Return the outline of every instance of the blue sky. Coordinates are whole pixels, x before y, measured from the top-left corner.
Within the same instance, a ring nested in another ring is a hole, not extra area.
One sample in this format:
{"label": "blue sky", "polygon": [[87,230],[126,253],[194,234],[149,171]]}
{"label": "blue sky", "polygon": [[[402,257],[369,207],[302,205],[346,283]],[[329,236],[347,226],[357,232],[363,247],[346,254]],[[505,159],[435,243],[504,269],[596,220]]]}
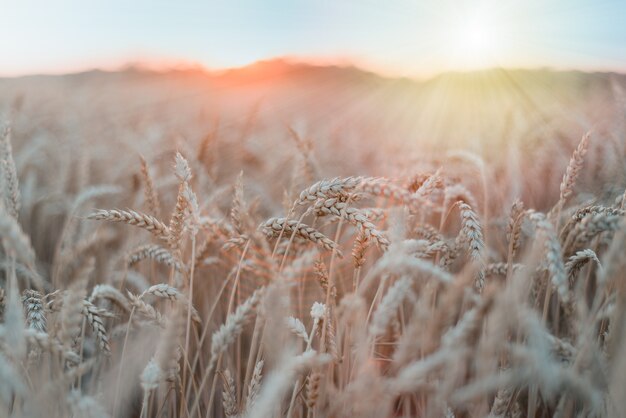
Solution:
{"label": "blue sky", "polygon": [[244,65],[258,60],[281,56],[290,56],[328,62],[350,62],[389,74],[413,75],[496,66],[511,67],[541,67],[626,70],[626,0],[423,0],[351,1],[296,0],[162,1],[158,0],[60,1],[21,1],[0,1],[0,74],[56,73],[96,67],[112,68],[130,61],[172,62],[180,61],[197,63],[212,69]]}

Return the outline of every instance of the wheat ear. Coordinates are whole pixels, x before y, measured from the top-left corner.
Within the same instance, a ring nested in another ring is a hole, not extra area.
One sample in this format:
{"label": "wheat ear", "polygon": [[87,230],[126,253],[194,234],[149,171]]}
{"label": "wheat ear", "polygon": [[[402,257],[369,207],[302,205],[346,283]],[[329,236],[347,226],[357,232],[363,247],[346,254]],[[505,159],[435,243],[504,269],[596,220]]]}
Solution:
{"label": "wheat ear", "polygon": [[223,382],[222,401],[225,416],[228,418],[233,418],[238,416],[239,410],[237,399],[235,382],[229,370],[226,370],[221,373]]}
{"label": "wheat ear", "polygon": [[224,324],[212,335],[211,344],[211,353],[207,373],[212,370],[216,363],[218,356],[224,352],[228,347],[240,335],[243,330],[243,326],[248,322],[260,300],[263,290],[262,288],[253,293],[248,299],[238,306],[234,313],[229,314]]}
{"label": "wheat ear", "polygon": [[43,297],[40,292],[32,290],[25,290],[23,293],[22,300],[26,314],[26,320],[29,327],[39,332],[46,332],[46,319],[45,310],[43,302]]}
{"label": "wheat ear", "polygon": [[127,262],[129,266],[131,266],[145,259],[151,259],[159,263],[169,267],[172,267],[178,271],[181,272],[185,271],[184,267],[180,261],[175,257],[167,249],[157,245],[149,244],[135,248],[127,257]]}
{"label": "wheat ear", "polygon": [[566,202],[573,192],[574,187],[580,171],[582,168],[584,161],[584,157],[587,152],[590,138],[590,133],[586,133],[581,140],[577,147],[574,151],[567,167],[559,188],[560,192],[559,199],[555,207],[556,211],[551,212],[552,216],[560,217],[560,213]]}
{"label": "wheat ear", "polygon": [[104,220],[114,222],[120,222],[139,227],[148,231],[158,238],[167,242],[171,235],[170,229],[164,224],[153,216],[130,210],[120,210],[114,209],[112,210],[98,210],[92,214],[88,215],[88,219],[99,220]]}
{"label": "wheat ear", "polygon": [[141,169],[141,173],[144,183],[144,193],[145,199],[148,205],[148,208],[153,215],[157,217],[160,216],[161,211],[159,198],[151,176],[149,170],[148,164],[143,156],[140,156]]}
{"label": "wheat ear", "polygon": [[306,239],[329,251],[335,250],[338,256],[343,257],[336,243],[317,230],[305,224],[301,223],[297,220],[289,220],[286,218],[270,218],[261,225],[262,228],[267,237],[271,238],[280,236],[282,230],[287,234],[295,233],[299,237]]}
{"label": "wheat ear", "polygon": [[17,172],[13,156],[11,142],[11,130],[8,126],[4,128],[0,142],[0,156],[5,177],[4,188],[5,188],[4,193],[7,210],[14,219],[17,219],[21,204],[21,198],[19,189]]}
{"label": "wheat ear", "polygon": [[102,310],[97,307],[87,300],[83,300],[83,308],[82,312],[93,331],[99,344],[100,349],[102,349],[105,354],[109,355],[111,351],[108,338],[102,317]]}

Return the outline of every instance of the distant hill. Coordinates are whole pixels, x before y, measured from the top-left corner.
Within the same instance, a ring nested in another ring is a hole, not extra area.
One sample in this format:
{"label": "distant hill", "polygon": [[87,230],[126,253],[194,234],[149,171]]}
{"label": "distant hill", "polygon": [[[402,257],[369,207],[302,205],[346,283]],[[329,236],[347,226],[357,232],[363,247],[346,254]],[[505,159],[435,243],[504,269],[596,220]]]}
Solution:
{"label": "distant hill", "polygon": [[186,69],[173,69],[160,71],[144,69],[138,66],[132,66],[116,71],[95,70],[61,75],[30,75],[14,77],[0,77],[3,82],[11,80],[16,83],[27,82],[36,82],[44,80],[73,80],[78,82],[146,78],[161,78],[184,79],[196,81],[211,81],[224,85],[236,86],[301,81],[310,81],[333,80],[350,83],[377,83],[400,84],[404,87],[445,84],[460,86],[470,83],[476,83],[486,85],[495,80],[503,81],[507,79],[518,82],[523,82],[527,85],[535,84],[540,87],[557,82],[560,86],[585,87],[595,87],[611,79],[626,80],[626,75],[612,72],[557,71],[548,69],[493,69],[465,72],[449,72],[440,74],[425,80],[421,80],[402,77],[397,78],[384,76],[353,66],[317,65],[277,58],[257,62],[246,66],[215,71],[197,67]]}
{"label": "distant hill", "polygon": [[233,124],[255,115],[258,121],[276,118],[286,125],[295,122],[325,127],[329,132],[349,131],[373,133],[394,140],[413,140],[439,143],[489,137],[503,141],[520,126],[531,126],[538,130],[558,126],[564,137],[578,136],[581,131],[617,118],[611,105],[626,88],[626,75],[595,72],[507,69],[495,69],[464,73],[445,73],[426,80],[386,77],[351,66],[312,65],[276,59],[256,63],[248,66],[219,71],[210,71],[198,68],[155,71],[132,67],[119,71],[103,71],[97,70],[65,75],[38,75],[0,79],[0,115],[8,113],[18,105],[30,112],[49,112],[51,107],[74,108],[83,111],[96,110],[104,115],[110,113],[119,117],[133,117],[157,111],[168,118],[199,114],[199,118],[230,120]]}
{"label": "distant hill", "polygon": [[185,83],[198,83],[204,86],[219,88],[277,88],[298,85],[303,88],[313,84],[321,88],[340,85],[348,88],[356,86],[384,87],[399,91],[412,91],[444,88],[465,91],[498,91],[510,87],[514,89],[522,88],[528,91],[551,89],[568,89],[583,92],[590,89],[610,88],[611,82],[622,83],[626,81],[626,75],[607,72],[557,71],[546,69],[493,69],[469,72],[455,72],[443,73],[426,80],[387,77],[352,66],[316,65],[291,61],[284,59],[275,59],[258,62],[247,66],[216,71],[199,68],[177,69],[158,71],[132,67],[117,71],[107,71],[97,70],[61,75],[32,75],[16,77],[0,78],[0,83],[5,86],[19,86],[25,88],[29,85],[44,82],[68,84],[78,84],[141,81],[169,81]]}

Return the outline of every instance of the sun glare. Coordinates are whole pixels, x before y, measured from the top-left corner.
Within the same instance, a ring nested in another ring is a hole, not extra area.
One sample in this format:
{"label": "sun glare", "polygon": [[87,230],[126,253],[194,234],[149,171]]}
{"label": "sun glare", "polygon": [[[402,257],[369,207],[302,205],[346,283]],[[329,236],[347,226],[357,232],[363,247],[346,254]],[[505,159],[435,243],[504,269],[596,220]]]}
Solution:
{"label": "sun glare", "polygon": [[472,52],[479,55],[490,53],[494,45],[494,34],[490,33],[489,29],[481,22],[469,22],[462,31],[460,39],[460,44],[467,46],[467,49]]}
{"label": "sun glare", "polygon": [[443,34],[441,35],[443,52],[447,59],[449,66],[459,70],[489,67],[497,65],[499,56],[502,52],[502,38],[504,34],[495,17],[484,12],[460,16],[452,16],[447,24],[442,25]]}

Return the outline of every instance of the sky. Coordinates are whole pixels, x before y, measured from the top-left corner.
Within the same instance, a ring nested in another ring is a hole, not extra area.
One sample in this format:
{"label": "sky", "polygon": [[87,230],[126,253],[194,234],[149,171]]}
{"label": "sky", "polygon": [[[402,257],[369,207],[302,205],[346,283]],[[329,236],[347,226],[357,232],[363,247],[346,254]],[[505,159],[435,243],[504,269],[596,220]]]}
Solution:
{"label": "sky", "polygon": [[353,64],[389,75],[416,76],[493,67],[545,68],[626,71],[626,0],[329,0],[268,0],[168,1],[154,0],[62,1],[0,0],[0,75],[7,76],[37,73],[63,73],[95,68],[114,69],[129,63],[147,63],[153,66],[198,65],[213,69],[242,66],[260,60],[286,56],[319,63]]}

